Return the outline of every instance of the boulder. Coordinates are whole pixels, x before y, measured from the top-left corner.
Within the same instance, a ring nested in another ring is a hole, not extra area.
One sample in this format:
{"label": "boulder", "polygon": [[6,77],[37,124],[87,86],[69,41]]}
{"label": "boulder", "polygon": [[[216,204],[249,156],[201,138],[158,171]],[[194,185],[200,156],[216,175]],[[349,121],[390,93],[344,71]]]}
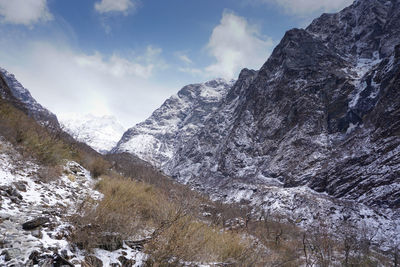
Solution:
{"label": "boulder", "polygon": [[42,226],[49,222],[50,221],[48,217],[40,217],[29,221],[22,224],[22,228],[25,230],[32,230],[40,226]]}
{"label": "boulder", "polygon": [[26,192],[27,190],[26,188],[26,184],[25,183],[21,181],[16,181],[18,182],[14,182],[13,184],[17,190],[18,190],[22,192]]}

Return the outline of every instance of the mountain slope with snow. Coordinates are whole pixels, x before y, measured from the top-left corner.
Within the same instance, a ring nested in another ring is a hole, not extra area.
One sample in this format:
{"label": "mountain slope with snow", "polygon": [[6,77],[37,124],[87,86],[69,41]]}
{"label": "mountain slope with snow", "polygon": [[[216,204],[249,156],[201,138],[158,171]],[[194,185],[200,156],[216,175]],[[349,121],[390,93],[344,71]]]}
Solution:
{"label": "mountain slope with snow", "polygon": [[[43,125],[45,125],[54,129],[59,129],[59,124],[56,116],[40,104],[32,97],[30,93],[16,78],[13,74],[2,68],[0,68],[0,82],[2,83],[0,87],[0,93],[2,98],[7,100],[15,104],[20,108],[24,109],[27,113],[30,116]],[[15,100],[19,101],[17,104]],[[10,89],[10,91],[7,90]]]}
{"label": "mountain slope with snow", "polygon": [[209,114],[216,110],[222,100],[234,82],[228,82],[222,79],[217,79],[205,83],[188,85],[183,88],[175,95],[171,97],[145,121],[131,128],[126,132],[113,150],[115,153],[127,152],[131,153],[157,166],[161,166],[173,157],[176,151],[176,147],[180,144],[185,142],[197,133],[201,129],[204,122]]}
{"label": "mountain slope with snow", "polygon": [[320,192],[326,192],[336,197],[347,198],[382,207],[399,208],[400,184],[399,176],[400,164],[398,127],[399,123],[399,102],[393,99],[399,99],[400,45],[400,1],[366,0],[357,2],[337,14],[325,14],[315,20],[306,30],[294,29],[287,32],[268,60],[260,70],[252,76],[251,81],[247,87],[241,87],[240,80],[232,87],[231,92],[239,90],[237,104],[233,105],[227,98],[215,113],[203,125],[201,131],[179,147],[175,157],[167,163],[164,170],[182,181],[209,186],[222,185],[233,178],[244,179],[251,183],[256,179],[272,178],[288,187],[307,185]]}
{"label": "mountain slope with snow", "polygon": [[118,121],[115,117],[111,116],[96,116],[89,114],[82,116],[60,116],[60,120],[64,130],[72,136],[77,140],[81,142],[85,143],[90,146],[97,151],[104,154],[110,151],[117,143],[119,141],[125,130],[125,129]]}

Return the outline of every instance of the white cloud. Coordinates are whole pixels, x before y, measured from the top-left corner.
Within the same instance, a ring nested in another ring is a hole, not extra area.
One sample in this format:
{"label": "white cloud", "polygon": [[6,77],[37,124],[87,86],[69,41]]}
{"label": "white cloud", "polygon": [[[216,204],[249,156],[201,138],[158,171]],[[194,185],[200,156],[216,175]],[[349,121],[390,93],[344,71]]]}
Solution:
{"label": "white cloud", "polygon": [[183,62],[183,63],[188,64],[192,64],[193,62],[185,52],[179,51],[177,52],[175,52],[175,56]]}
{"label": "white cloud", "polygon": [[[150,46],[148,46],[144,55],[136,58],[138,61],[129,60],[118,55],[114,53],[108,60],[104,58],[101,54],[97,52],[92,55],[87,55],[83,54],[75,56],[75,60],[78,66],[83,68],[95,70],[101,72],[110,74],[116,77],[121,77],[129,75],[132,75],[146,79],[152,75],[153,71],[156,66],[153,60],[161,53],[162,49],[156,49]],[[145,62],[143,63],[137,63],[139,62]]]}
{"label": "white cloud", "polygon": [[126,14],[126,13],[129,9],[133,9],[136,7],[137,3],[132,1],[133,0],[101,0],[100,2],[96,2],[94,7],[96,11],[103,14],[103,13],[114,12],[121,12]]}
{"label": "white cloud", "polygon": [[249,24],[245,18],[238,16],[231,12],[224,12],[219,25],[214,28],[211,36],[207,45],[207,50],[216,60],[216,62],[206,67],[205,71],[211,75],[222,77],[228,79],[235,78],[243,67],[259,69],[267,59],[271,52],[274,42],[269,38],[261,35],[256,25]]}
{"label": "white cloud", "polygon": [[297,15],[304,16],[312,14],[318,12],[334,12],[338,11],[351,4],[355,0],[252,0],[254,1],[264,3],[272,3],[280,6],[284,8],[287,13]]}
{"label": "white cloud", "polygon": [[0,47],[0,60],[3,67],[15,74],[17,78],[32,94],[38,101],[58,115],[74,112],[82,114],[89,113],[103,115],[114,114],[127,128],[143,120],[153,112],[176,88],[167,88],[165,84],[153,80],[155,74],[158,69],[165,67],[161,56],[161,49],[149,46],[143,51],[137,51],[132,55],[138,55],[128,59],[116,53],[108,57],[100,53],[88,54],[77,51],[66,45],[46,42],[24,44],[14,49]]}
{"label": "white cloud", "polygon": [[53,17],[49,11],[47,4],[47,0],[0,0],[0,11],[1,23],[22,24],[27,26],[31,26],[36,23],[41,22],[45,22],[53,19]]}

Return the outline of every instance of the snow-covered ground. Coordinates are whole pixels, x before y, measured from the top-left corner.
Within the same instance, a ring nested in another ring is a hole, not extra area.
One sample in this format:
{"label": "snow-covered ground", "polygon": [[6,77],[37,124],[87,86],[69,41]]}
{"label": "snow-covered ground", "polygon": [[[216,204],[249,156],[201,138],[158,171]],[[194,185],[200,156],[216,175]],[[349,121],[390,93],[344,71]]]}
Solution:
{"label": "snow-covered ground", "polygon": [[[62,176],[51,181],[44,182],[40,176],[39,166],[31,162],[23,161],[8,143],[1,141],[0,148],[0,266],[31,266],[28,264],[40,264],[54,262],[61,257],[75,266],[81,266],[87,254],[70,244],[67,239],[72,227],[67,221],[66,217],[74,213],[78,205],[87,198],[100,199],[102,194],[92,189],[95,182],[91,177],[89,172],[75,162],[67,162]],[[123,264],[118,258],[122,257],[135,261],[135,266],[141,266],[147,255],[126,246],[118,250],[111,252],[99,249],[95,250],[93,256],[102,261],[104,266],[109,266],[113,263]],[[43,220],[42,225],[30,230],[24,230],[22,224],[32,220]]]}

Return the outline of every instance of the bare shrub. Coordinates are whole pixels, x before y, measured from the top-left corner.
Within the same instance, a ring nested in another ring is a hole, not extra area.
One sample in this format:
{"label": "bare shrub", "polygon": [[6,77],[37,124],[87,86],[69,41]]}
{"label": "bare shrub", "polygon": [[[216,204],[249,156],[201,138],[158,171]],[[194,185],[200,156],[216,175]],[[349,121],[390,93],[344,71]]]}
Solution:
{"label": "bare shrub", "polygon": [[110,167],[110,164],[105,160],[99,157],[96,157],[96,158],[89,160],[88,168],[93,178],[97,178],[107,173]]}

